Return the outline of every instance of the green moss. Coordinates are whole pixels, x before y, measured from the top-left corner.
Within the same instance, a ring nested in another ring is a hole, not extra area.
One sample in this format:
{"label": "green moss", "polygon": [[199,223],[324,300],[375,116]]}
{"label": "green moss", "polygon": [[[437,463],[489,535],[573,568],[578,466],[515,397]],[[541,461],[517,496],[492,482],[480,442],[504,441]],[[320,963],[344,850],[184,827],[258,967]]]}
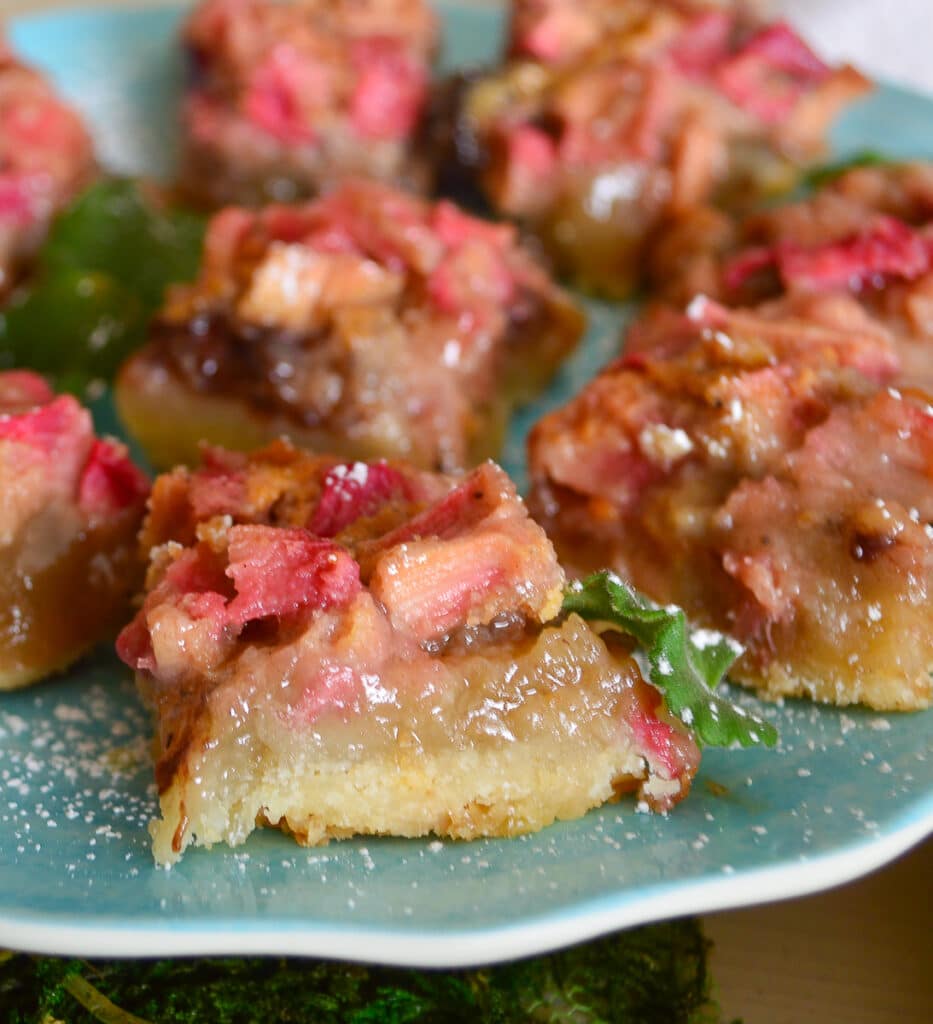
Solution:
{"label": "green moss", "polygon": [[518,1024],[531,1021],[546,1024],[703,1024],[717,1019],[706,968],[707,944],[696,921],[686,920],[632,930],[553,954],[500,966],[468,971],[428,971],[372,967],[310,960],[267,958],[89,962],[17,955],[0,962],[0,1003],[10,1024],[63,1021],[67,1024],[135,1024],[140,1020],[162,1024],[258,1024],[269,1021],[300,1024]]}

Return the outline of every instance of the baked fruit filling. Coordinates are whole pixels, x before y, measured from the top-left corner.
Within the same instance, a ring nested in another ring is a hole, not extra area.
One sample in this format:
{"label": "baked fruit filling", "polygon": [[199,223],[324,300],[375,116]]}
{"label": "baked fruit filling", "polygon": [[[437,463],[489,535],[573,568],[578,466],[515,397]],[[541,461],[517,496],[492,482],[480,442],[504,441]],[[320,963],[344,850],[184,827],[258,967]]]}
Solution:
{"label": "baked fruit filling", "polygon": [[673,219],[660,234],[652,253],[652,277],[661,296],[678,304],[701,292],[731,305],[748,305],[787,296],[800,304],[815,296],[860,308],[862,320],[889,336],[902,364],[901,381],[907,385],[933,388],[933,163],[913,163],[858,167],[830,181],[808,199],[737,219],[703,207]]}
{"label": "baked fruit filling", "polygon": [[187,20],[182,39],[189,58],[190,79],[182,114],[184,141],[182,183],[189,193],[208,204],[282,202],[310,196],[354,173],[414,187],[423,183],[425,167],[411,144],[425,108],[432,60],[438,45],[438,24],[430,4],[421,0],[203,0]]}
{"label": "baked fruit filling", "polygon": [[716,514],[712,524],[713,544],[722,554],[722,567],[739,586],[734,613],[739,636],[761,638],[734,675],[763,687],[771,695],[804,693],[832,703],[862,702],[883,709],[911,709],[930,705],[933,664],[933,616],[930,609],[933,557],[933,412],[927,395],[890,390],[860,404],[834,410],[826,422],[808,433],[802,447],[788,455],[773,475],[740,484]]}
{"label": "baked fruit filling", "polygon": [[313,449],[361,459],[386,456],[445,471],[465,467],[498,452],[510,407],[540,391],[581,336],[584,317],[519,242],[514,228],[468,217],[450,202],[431,204],[374,182],[354,181],[308,205],[268,207],[257,213],[230,207],[210,221],[199,280],[171,292],[145,348],[124,366],[117,383],[116,399],[123,421],[158,466],[195,461],[199,439],[246,450],[284,434]]}
{"label": "baked fruit filling", "polygon": [[772,696],[801,693],[841,704],[859,702],[886,709],[916,708],[930,704],[933,630],[930,605],[933,527],[930,399],[924,393],[889,389],[901,367],[888,338],[868,324],[861,333],[853,323],[849,297],[811,296],[807,319],[796,319],[784,300],[758,311],[728,310],[708,300],[695,300],[686,316],[658,310],[634,329],[626,355],[599,375],[577,398],[539,423],[530,439],[531,509],[550,533],[565,564],[582,574],[607,563],[657,601],[681,604],[698,622],[727,631],[748,648],[730,674]]}
{"label": "baked fruit filling", "polygon": [[55,397],[40,376],[25,371],[0,372],[0,689],[18,688],[66,667],[99,642],[112,637],[127,618],[131,598],[138,589],[144,569],[137,556],[136,535],[142,520],[149,483],[130,461],[122,444],[95,437],[90,415],[70,396]]}
{"label": "baked fruit filling", "polygon": [[18,61],[0,32],[0,297],[9,288],[24,269],[44,238],[53,215],[89,183],[95,172],[95,162],[91,138],[78,114],[57,97],[45,77]]}
{"label": "baked fruit filling", "polygon": [[660,694],[646,683],[622,638],[605,639],[576,614],[560,616],[564,578],[544,531],[531,520],[504,471],[488,461],[463,477],[439,476],[390,462],[345,462],[307,455],[279,442],[250,457],[207,448],[201,469],[178,469],[157,479],[141,541],[151,554],[145,604],[117,642],[120,655],[133,669],[158,718],[157,777],[163,818],[152,827],[156,860],[171,864],[189,845],[240,844],[258,824],[279,827],[307,845],[354,834],[507,836],[540,828],[558,818],[573,818],[629,789],[660,810],[685,797],[700,756],[695,741],[664,709]]}
{"label": "baked fruit filling", "polygon": [[647,0],[619,0],[613,3],[580,3],[576,0],[531,1],[514,4],[511,56],[502,70],[464,82],[458,123],[450,130],[450,110],[441,110],[436,135],[449,163],[458,163],[477,177],[486,200],[496,212],[520,219],[539,235],[560,269],[585,288],[616,296],[628,295],[642,280],[646,239],[663,215],[710,200],[733,207],[789,187],[805,165],[824,152],[827,129],[839,111],[869,87],[853,68],[827,66],[785,22],[761,23],[745,6]]}

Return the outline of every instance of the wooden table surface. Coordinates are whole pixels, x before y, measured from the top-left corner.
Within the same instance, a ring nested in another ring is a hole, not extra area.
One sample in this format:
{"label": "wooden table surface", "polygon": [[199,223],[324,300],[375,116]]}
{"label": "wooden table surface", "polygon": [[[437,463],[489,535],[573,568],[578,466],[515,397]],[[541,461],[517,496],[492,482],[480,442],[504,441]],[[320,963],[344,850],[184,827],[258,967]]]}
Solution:
{"label": "wooden table surface", "polygon": [[[712,970],[726,1022],[740,1016],[748,1024],[928,1024],[933,1018],[933,840],[929,840],[894,863],[861,880],[815,896],[705,917],[705,930],[714,943]],[[0,14],[9,15],[65,6],[149,6],[174,0],[0,0]]]}

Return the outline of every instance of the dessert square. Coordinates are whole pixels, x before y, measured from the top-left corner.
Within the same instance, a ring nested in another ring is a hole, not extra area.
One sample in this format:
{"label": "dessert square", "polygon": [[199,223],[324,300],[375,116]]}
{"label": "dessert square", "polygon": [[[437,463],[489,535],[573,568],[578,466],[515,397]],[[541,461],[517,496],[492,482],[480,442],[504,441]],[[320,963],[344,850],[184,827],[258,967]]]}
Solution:
{"label": "dessert square", "polygon": [[413,187],[424,184],[424,167],[412,143],[426,105],[432,59],[439,43],[437,17],[424,0],[207,0],[194,9],[183,28],[183,44],[189,60],[190,78],[182,112],[184,144],[182,183],[187,193],[208,204],[284,202],[310,196],[350,175],[363,175]]}
{"label": "dessert square", "polygon": [[149,488],[147,479],[130,461],[124,446],[115,441],[95,437],[90,415],[72,396],[54,396],[41,377],[25,371],[0,372],[0,652],[0,690],[21,687],[67,667],[101,641],[112,638],[127,619],[144,571],[136,541]]}
{"label": "dessert square", "polygon": [[124,366],[117,381],[116,400],[124,423],[159,467],[196,460],[199,439],[246,451],[283,434],[314,450],[364,460],[380,456],[404,459],[425,468],[457,470],[498,452],[511,406],[538,393],[576,344],[583,330],[583,316],[518,240],[514,228],[469,217],[448,201],[433,204],[380,184],[356,180],[309,204],[221,211],[209,225],[200,275],[194,284],[173,289],[152,329],[150,342]]}
{"label": "dessert square", "polygon": [[627,296],[642,283],[646,241],[662,217],[705,201],[732,207],[789,188],[805,166],[825,152],[827,130],[840,110],[866,91],[868,83],[854,68],[828,66],[787,23],[762,21],[747,5],[645,0],[587,3],[568,0],[530,0],[514,3],[510,55],[500,70],[464,80],[460,91],[459,117],[451,130],[449,109],[440,109],[436,137],[448,165],[472,175],[488,205],[499,214],[517,218],[539,237],[561,271],[582,288],[617,297]]}
{"label": "dessert square", "polygon": [[161,819],[152,826],[156,861],[172,864],[190,845],[241,844],[257,825],[277,826],[308,846],[353,834],[434,835],[461,838],[514,835],[570,818],[632,789],[653,806],[664,810],[687,794],[700,752],[683,725],[665,714],[659,693],[645,683],[625,643],[604,639],[577,615],[559,617],[565,579],[544,531],[530,519],[505,472],[489,461],[461,477],[430,474],[393,461],[351,462],[307,454],[279,442],[250,456],[208,448],[199,470],[178,469],[157,479],[141,541],[151,552],[144,604],[117,644],[155,710]]}
{"label": "dessert square", "polygon": [[59,97],[43,75],[22,63],[11,50],[0,29],[0,297],[8,290],[28,265],[45,236],[52,217],[90,182],[96,171],[92,140],[79,114]]}
{"label": "dessert square", "polygon": [[794,304],[802,313],[809,303],[834,304],[847,315],[854,331],[871,329],[889,338],[901,364],[898,383],[932,389],[933,381],[933,163],[914,162],[860,166],[830,179],[806,199],[738,218],[701,207],[672,220],[659,235],[651,256],[653,286],[660,297],[672,303],[686,302],[699,292],[733,306],[778,301]]}
{"label": "dessert square", "polygon": [[676,602],[699,623],[726,631],[747,647],[730,676],[771,696],[803,695],[840,704],[860,702],[879,709],[912,709],[930,704],[933,631],[930,597],[933,580],[933,407],[927,394],[890,386],[901,368],[890,339],[867,324],[858,331],[833,297],[815,297],[802,317],[783,300],[752,310],[728,308],[696,298],[685,315],[658,309],[633,329],[626,352],[565,407],[541,420],[530,437],[531,509],[552,537],[564,564],[580,575],[606,563],[659,603]]}

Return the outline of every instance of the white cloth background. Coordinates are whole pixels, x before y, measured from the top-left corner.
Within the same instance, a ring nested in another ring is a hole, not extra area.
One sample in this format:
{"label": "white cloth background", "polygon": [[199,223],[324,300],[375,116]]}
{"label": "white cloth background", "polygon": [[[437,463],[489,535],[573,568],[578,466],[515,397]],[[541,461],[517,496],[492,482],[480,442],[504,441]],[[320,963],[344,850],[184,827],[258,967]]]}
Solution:
{"label": "white cloth background", "polygon": [[826,60],[848,60],[870,75],[933,93],[933,0],[771,0],[769,7],[794,25]]}

